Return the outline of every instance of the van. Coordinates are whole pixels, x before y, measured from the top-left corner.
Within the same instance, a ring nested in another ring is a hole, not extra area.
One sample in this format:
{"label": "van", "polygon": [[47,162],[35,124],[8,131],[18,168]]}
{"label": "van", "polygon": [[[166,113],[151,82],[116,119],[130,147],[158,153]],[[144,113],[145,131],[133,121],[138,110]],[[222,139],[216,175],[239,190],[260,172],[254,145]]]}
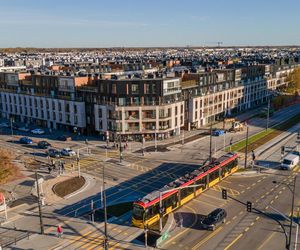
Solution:
{"label": "van", "polygon": [[299,156],[294,154],[288,154],[283,160],[281,164],[281,169],[286,170],[290,170],[296,166],[298,165],[299,161]]}

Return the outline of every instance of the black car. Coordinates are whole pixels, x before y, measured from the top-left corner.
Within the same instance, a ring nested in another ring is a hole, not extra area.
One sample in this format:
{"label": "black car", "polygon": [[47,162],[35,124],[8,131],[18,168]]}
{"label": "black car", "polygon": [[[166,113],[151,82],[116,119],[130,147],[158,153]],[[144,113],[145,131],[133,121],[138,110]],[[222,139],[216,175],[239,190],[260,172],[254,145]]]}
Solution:
{"label": "black car", "polygon": [[61,157],[61,154],[58,150],[54,149],[49,149],[47,152],[47,154],[51,157],[57,158]]}
{"label": "black car", "polygon": [[62,135],[60,136],[59,136],[55,139],[62,141],[70,141],[72,138],[70,136]]}
{"label": "black car", "polygon": [[224,209],[218,208],[217,208],[209,214],[208,215],[201,223],[203,228],[206,229],[214,231],[219,224],[224,223],[225,223],[227,215],[226,211]]}
{"label": "black car", "polygon": [[52,145],[46,141],[39,141],[37,145],[38,145],[38,147],[42,149],[46,149]]}

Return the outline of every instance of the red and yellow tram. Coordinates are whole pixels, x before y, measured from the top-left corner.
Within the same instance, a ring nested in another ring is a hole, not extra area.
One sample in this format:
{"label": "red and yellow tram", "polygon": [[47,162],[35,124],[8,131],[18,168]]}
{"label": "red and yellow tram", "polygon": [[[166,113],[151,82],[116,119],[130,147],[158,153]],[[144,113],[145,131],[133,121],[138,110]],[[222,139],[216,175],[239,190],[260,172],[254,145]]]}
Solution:
{"label": "red and yellow tram", "polygon": [[[160,194],[161,194],[163,217],[194,198],[201,193],[210,187],[216,184],[238,169],[238,159],[237,161],[238,154],[230,152],[217,159],[212,162],[200,167],[189,174],[187,174],[164,186],[162,189],[154,191],[148,194],[141,199],[133,203],[132,225],[142,228],[146,225],[150,225],[158,221],[160,217],[159,209],[160,207]],[[184,188],[192,185],[195,187],[188,188]],[[173,190],[175,188],[182,188],[184,189]]]}

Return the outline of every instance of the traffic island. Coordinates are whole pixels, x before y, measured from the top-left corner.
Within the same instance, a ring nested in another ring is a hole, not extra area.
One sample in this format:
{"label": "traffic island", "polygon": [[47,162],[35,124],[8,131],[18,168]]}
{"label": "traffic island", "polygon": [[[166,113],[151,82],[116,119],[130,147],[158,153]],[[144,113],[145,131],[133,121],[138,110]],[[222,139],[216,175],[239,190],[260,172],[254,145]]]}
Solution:
{"label": "traffic island", "polygon": [[72,178],[65,180],[54,185],[52,189],[55,194],[60,197],[63,198],[75,192],[83,187],[86,182],[84,177],[72,177]]}

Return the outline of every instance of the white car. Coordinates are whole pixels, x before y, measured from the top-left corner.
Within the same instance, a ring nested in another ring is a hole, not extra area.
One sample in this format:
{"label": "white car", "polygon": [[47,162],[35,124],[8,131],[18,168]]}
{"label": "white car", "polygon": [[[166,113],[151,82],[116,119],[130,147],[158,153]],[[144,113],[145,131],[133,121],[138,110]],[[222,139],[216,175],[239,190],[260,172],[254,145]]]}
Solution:
{"label": "white car", "polygon": [[20,131],[27,132],[31,131],[30,130],[30,129],[26,127],[21,127],[17,129]]}
{"label": "white car", "polygon": [[76,154],[76,152],[69,148],[65,148],[61,150],[61,154],[65,156],[75,156]]}
{"label": "white car", "polygon": [[45,131],[41,129],[34,129],[30,131],[32,132],[30,133],[41,135],[45,133]]}

